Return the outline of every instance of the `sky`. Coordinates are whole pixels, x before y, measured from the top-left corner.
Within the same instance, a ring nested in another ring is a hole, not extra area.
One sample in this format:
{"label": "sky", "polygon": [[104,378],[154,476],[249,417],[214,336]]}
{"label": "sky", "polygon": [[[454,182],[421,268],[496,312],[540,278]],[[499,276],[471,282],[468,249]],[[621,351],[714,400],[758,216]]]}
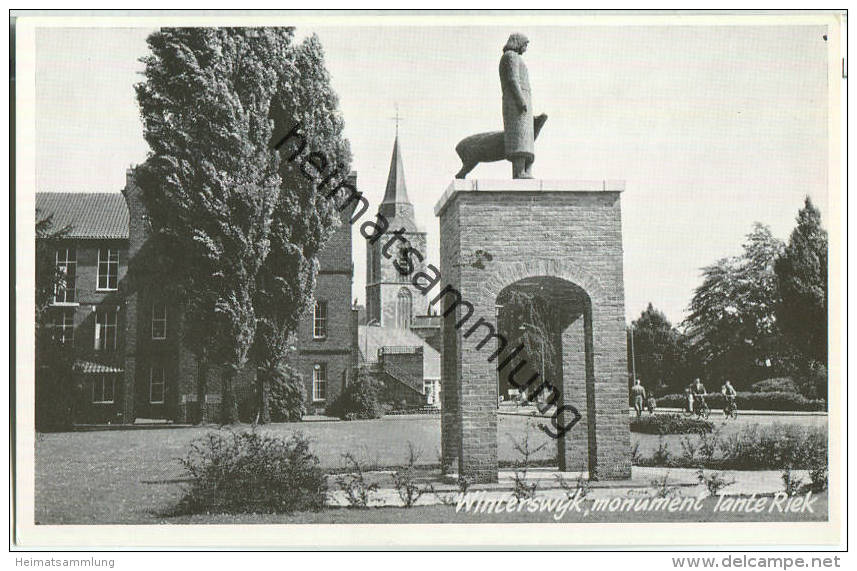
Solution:
{"label": "sky", "polygon": [[[622,207],[626,317],[631,322],[650,302],[676,324],[684,318],[694,289],[701,283],[700,268],[726,256],[737,255],[755,220],[769,225],[776,237],[787,240],[805,196],[810,195],[827,221],[828,163],[827,44],[820,26],[511,26],[493,21],[491,25],[300,27],[298,38],[315,32],[321,40],[334,89],[338,93],[360,187],[375,211],[383,196],[396,129],[393,116],[400,112],[399,134],[409,195],[416,208],[418,222],[428,233],[427,261],[439,266],[439,233],[433,207],[461,165],[453,149],[460,139],[479,132],[503,129],[498,68],[502,48],[510,32],[524,32],[531,41],[524,58],[529,70],[535,112],[550,116],[536,143],[533,173],[538,179],[625,180]],[[36,32],[36,179],[38,191],[117,192],[123,187],[127,167],[145,161],[147,149],[132,86],[139,81],[149,28],[49,28]],[[365,300],[365,245],[355,232],[353,297]],[[509,162],[479,165],[467,178],[511,178]]]}

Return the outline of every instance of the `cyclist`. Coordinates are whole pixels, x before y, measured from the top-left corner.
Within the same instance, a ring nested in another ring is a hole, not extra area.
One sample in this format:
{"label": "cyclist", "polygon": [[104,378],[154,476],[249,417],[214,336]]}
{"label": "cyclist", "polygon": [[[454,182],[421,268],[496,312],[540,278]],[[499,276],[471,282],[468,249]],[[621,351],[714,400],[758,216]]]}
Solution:
{"label": "cyclist", "polygon": [[705,387],[699,378],[696,378],[691,387],[691,392],[693,396],[694,410],[699,415],[703,409],[707,408],[707,405],[705,401],[705,397],[707,394]]}
{"label": "cyclist", "polygon": [[728,417],[732,411],[736,408],[736,400],[737,392],[731,384],[730,380],[726,380],[721,389],[721,392],[725,398],[724,415]]}
{"label": "cyclist", "polygon": [[635,379],[634,384],[631,389],[631,394],[634,400],[634,408],[638,418],[641,417],[644,406],[644,400],[646,396],[646,391],[639,379]]}

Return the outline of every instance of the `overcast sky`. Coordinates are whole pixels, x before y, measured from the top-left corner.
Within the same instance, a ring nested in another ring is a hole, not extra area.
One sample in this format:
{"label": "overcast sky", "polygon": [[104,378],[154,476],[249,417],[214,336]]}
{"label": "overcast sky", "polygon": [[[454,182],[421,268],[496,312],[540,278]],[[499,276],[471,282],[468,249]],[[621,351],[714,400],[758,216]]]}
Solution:
{"label": "overcast sky", "polygon": [[[700,267],[737,252],[755,220],[770,225],[775,235],[786,240],[805,195],[811,195],[827,224],[827,48],[823,26],[701,27],[511,27],[502,25],[463,27],[336,27],[299,28],[299,35],[316,32],[323,43],[334,87],[339,96],[360,185],[375,210],[383,195],[395,130],[393,117],[397,103],[403,119],[399,129],[408,189],[420,223],[428,232],[428,260],[439,266],[437,221],[432,209],[460,166],[453,146],[466,135],[503,128],[497,65],[508,33],[519,30],[531,38],[527,60],[535,110],[550,116],[536,144],[535,177],[550,179],[625,179],[622,203],[626,305],[629,322],[651,301],[675,323],[681,320],[700,277]],[[39,191],[115,192],[123,188],[126,167],[144,161],[147,153],[133,90],[143,66],[137,60],[147,53],[145,39],[152,29],[39,29],[36,34],[36,182]],[[365,300],[365,248],[362,240],[354,239],[354,297]],[[469,178],[507,178],[512,175],[509,163],[477,166]]]}

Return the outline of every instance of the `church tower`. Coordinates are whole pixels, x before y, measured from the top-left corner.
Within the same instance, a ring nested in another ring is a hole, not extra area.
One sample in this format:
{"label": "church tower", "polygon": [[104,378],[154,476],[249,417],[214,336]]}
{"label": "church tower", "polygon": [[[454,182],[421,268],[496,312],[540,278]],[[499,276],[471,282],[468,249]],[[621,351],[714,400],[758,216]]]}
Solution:
{"label": "church tower", "polygon": [[[426,301],[417,288],[411,284],[412,275],[425,268],[425,263],[414,251],[425,259],[426,253],[426,233],[416,225],[413,206],[408,197],[397,129],[384,198],[378,209],[379,215],[384,217],[389,224],[387,233],[373,244],[367,241],[366,314],[367,324],[404,329],[410,329],[414,317],[426,306]],[[399,268],[407,270],[412,265],[413,272],[403,273]]]}

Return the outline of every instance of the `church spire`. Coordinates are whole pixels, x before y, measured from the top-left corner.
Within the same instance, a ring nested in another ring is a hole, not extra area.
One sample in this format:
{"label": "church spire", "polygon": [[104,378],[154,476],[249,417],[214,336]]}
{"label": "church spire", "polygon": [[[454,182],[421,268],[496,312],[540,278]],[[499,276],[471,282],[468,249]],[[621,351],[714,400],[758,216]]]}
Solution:
{"label": "church spire", "polygon": [[398,132],[397,132],[395,140],[384,198],[381,204],[411,204],[407,194],[402,156],[399,143]]}

